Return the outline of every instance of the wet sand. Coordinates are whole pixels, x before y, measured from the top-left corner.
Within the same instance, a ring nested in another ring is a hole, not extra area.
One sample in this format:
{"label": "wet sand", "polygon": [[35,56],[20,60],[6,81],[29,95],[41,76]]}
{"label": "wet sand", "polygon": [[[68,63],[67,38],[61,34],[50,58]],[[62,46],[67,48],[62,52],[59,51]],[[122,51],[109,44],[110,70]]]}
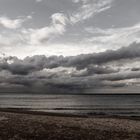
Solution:
{"label": "wet sand", "polygon": [[75,116],[51,114],[41,114],[30,112],[23,111],[19,112],[6,110],[4,111],[0,110],[0,140],[140,140],[140,122],[139,118],[126,118],[97,116],[93,117],[79,116]]}

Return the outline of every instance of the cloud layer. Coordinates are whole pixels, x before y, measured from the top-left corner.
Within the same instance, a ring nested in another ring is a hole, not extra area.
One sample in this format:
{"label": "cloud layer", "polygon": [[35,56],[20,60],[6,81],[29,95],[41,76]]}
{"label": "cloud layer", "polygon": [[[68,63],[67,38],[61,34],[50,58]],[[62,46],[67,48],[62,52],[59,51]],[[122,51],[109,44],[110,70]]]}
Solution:
{"label": "cloud layer", "polygon": [[[23,60],[16,57],[1,57],[0,64],[0,85],[4,87],[11,86],[21,86],[29,90],[38,88],[40,90],[45,88],[45,92],[49,93],[50,92],[58,92],[62,93],[67,92],[67,93],[72,92],[87,92],[92,89],[92,93],[97,91],[95,90],[101,87],[104,88],[118,88],[123,87],[127,88],[128,85],[132,85],[139,81],[135,80],[140,78],[140,68],[132,64],[136,62],[136,60],[139,64],[140,52],[140,44],[134,43],[127,47],[123,47],[117,50],[113,51],[106,51],[101,53],[85,54],[77,56],[64,57],[62,56],[55,56],[47,57],[43,55],[38,55],[30,57],[27,57]],[[134,60],[126,69],[124,65],[128,65],[129,60]],[[118,67],[121,65],[121,61],[124,61],[122,67]]]}

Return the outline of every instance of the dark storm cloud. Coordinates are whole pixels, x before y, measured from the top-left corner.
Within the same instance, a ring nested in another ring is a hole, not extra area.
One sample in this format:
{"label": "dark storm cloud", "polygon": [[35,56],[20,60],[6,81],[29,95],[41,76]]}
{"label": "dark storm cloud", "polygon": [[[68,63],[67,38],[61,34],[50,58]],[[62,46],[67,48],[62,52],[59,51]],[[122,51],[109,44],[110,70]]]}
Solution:
{"label": "dark storm cloud", "polygon": [[114,51],[108,51],[100,53],[86,54],[84,54],[76,56],[67,57],[59,56],[55,56],[47,57],[43,55],[38,55],[31,57],[26,57],[25,59],[21,60],[16,57],[9,57],[2,59],[1,63],[0,64],[0,70],[7,70],[11,72],[13,74],[26,75],[30,73],[35,71],[39,71],[45,68],[51,69],[63,66],[64,67],[74,67],[78,69],[78,70],[82,69],[87,68],[87,73],[90,74],[104,74],[117,72],[117,70],[114,70],[108,67],[103,67],[102,65],[105,63],[122,59],[131,59],[135,58],[140,57],[140,44],[133,43],[128,47],[124,47]]}
{"label": "dark storm cloud", "polygon": [[[44,68],[46,66],[44,66],[46,63],[47,58],[44,56],[35,56],[31,57],[27,57],[23,60],[21,60],[16,57],[10,57],[4,58],[0,64],[0,69],[3,70],[7,70],[11,72],[12,74],[25,75],[29,74],[29,73],[34,71],[38,71]],[[11,61],[12,62],[11,64],[7,62]]]}
{"label": "dark storm cloud", "polygon": [[[19,85],[22,86],[27,87],[29,91],[33,91],[40,90],[39,92],[54,93],[69,93],[74,92],[72,93],[79,92],[84,92],[89,89],[92,89],[94,93],[94,89],[102,87],[114,88],[127,86],[126,85],[125,83],[117,82],[119,80],[130,79],[136,77],[140,77],[140,73],[130,73],[125,76],[122,76],[126,73],[120,73],[116,74],[108,74],[82,77],[71,77],[67,75],[62,76],[54,77],[49,78],[44,75],[44,77],[39,77],[41,76],[36,74],[34,75],[25,75],[27,76],[20,75],[22,76],[18,75],[6,76],[0,77],[0,83],[8,83],[6,84],[10,86],[17,85],[15,86]],[[59,71],[58,74],[59,76]],[[47,76],[47,73],[46,74]]]}
{"label": "dark storm cloud", "polygon": [[[101,52],[103,53],[84,54],[77,56],[66,57],[60,56],[55,56],[47,57],[43,55],[39,56],[27,57],[22,60],[15,57],[9,57],[1,58],[0,67],[0,84],[19,85],[26,87],[33,90],[38,87],[39,89],[44,88],[46,92],[51,92],[49,91],[58,92],[81,92],[91,88],[108,87],[122,87],[127,85],[121,81],[129,79],[140,78],[140,74],[139,69],[133,68],[129,71],[123,71],[104,65],[108,62],[113,63],[113,61],[118,61],[122,59],[131,59],[135,58],[140,57],[140,48],[139,44],[134,43],[128,47],[124,47],[117,50],[111,51]],[[71,70],[72,67],[76,70]]]}
{"label": "dark storm cloud", "polygon": [[78,73],[73,73],[72,76],[76,77],[85,76],[94,75],[99,74],[97,75],[108,74],[120,72],[118,71],[120,70],[116,70],[109,67],[103,66],[99,66],[95,65],[94,67],[94,65],[91,65],[87,66],[87,67],[83,72],[76,74]]}
{"label": "dark storm cloud", "polygon": [[140,44],[134,43],[132,44],[128,47],[123,47],[117,50],[109,50],[105,52],[89,54],[84,54],[73,57],[71,57],[65,58],[65,62],[64,59],[62,63],[61,61],[57,61],[60,63],[61,62],[61,65],[64,66],[74,66],[78,68],[79,69],[85,68],[86,67],[90,64],[96,64],[101,65],[101,64],[113,61],[116,61],[122,59],[131,59],[135,58],[140,57]]}
{"label": "dark storm cloud", "polygon": [[140,68],[134,67],[136,68],[132,68],[131,71],[140,71]]}
{"label": "dark storm cloud", "polygon": [[134,43],[127,47],[123,47],[117,50],[110,50],[103,52],[99,53],[87,54],[83,54],[76,56],[65,57],[61,56],[50,56],[52,57],[38,56],[28,57],[23,60],[19,60],[19,62],[17,61],[10,65],[14,65],[14,63],[18,63],[20,65],[24,64],[27,65],[29,64],[31,66],[36,68],[34,69],[40,69],[47,68],[51,69],[56,68],[61,66],[66,67],[75,67],[78,69],[82,69],[86,68],[91,64],[97,65],[101,65],[108,62],[115,61],[122,59],[131,59],[135,58],[140,57],[140,44]]}
{"label": "dark storm cloud", "polygon": [[[41,70],[45,68],[51,69],[63,66],[64,67],[75,67],[79,70],[82,69],[87,68],[89,73],[94,73],[98,74],[115,72],[113,69],[105,68],[97,66],[96,68],[96,65],[103,65],[103,64],[108,62],[117,61],[121,59],[131,59],[135,58],[140,57],[140,44],[133,43],[128,47],[124,47],[117,50],[112,50],[104,52],[99,53],[87,54],[83,54],[76,56],[65,57],[61,56],[55,56],[47,57],[43,55],[40,56],[38,55],[31,57],[26,57],[25,59],[21,60],[15,57],[9,57],[4,59],[0,65],[0,69],[3,69],[8,70],[12,73],[14,74],[25,75],[31,72]],[[8,61],[13,61],[13,63],[9,64]],[[94,66],[89,66],[92,64]]]}
{"label": "dark storm cloud", "polygon": [[87,67],[87,71],[88,75],[95,74],[106,74],[115,73],[119,71],[117,70],[115,70],[111,68],[107,67],[99,66],[90,65]]}
{"label": "dark storm cloud", "polygon": [[118,72],[120,73],[110,74],[97,77],[101,80],[115,81],[126,80],[127,79],[131,79],[140,78],[140,72]]}
{"label": "dark storm cloud", "polygon": [[[25,76],[21,76],[17,75],[19,76],[14,76],[1,79],[0,78],[0,83],[6,83],[10,85],[21,85],[25,87],[28,87],[29,90],[33,90],[40,89],[41,93],[42,92],[50,93],[48,92],[55,93],[62,93],[79,92],[83,92],[87,90],[88,89],[93,89],[93,92],[95,88],[106,87],[110,88],[111,87],[122,87],[126,85],[123,83],[118,83],[115,81],[108,81],[113,79],[114,79],[115,76],[114,75],[109,75],[111,76],[105,75],[100,77],[96,76],[78,77],[73,77],[65,76],[61,77],[61,76],[56,78],[52,77],[51,79],[45,77],[45,76],[41,78],[36,75],[32,76],[31,75]],[[110,77],[112,76],[112,79]],[[128,76],[127,78],[129,78]]]}

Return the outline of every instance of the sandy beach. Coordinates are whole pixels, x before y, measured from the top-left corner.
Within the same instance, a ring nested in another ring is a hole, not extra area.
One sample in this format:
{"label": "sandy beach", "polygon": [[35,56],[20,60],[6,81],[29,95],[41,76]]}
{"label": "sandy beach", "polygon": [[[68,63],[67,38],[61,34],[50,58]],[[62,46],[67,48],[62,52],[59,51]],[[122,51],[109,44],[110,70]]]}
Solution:
{"label": "sandy beach", "polygon": [[107,117],[99,116],[101,117],[85,117],[58,115],[44,114],[21,112],[19,113],[6,111],[0,111],[0,140],[139,140],[140,138],[140,120],[138,119],[129,118]]}

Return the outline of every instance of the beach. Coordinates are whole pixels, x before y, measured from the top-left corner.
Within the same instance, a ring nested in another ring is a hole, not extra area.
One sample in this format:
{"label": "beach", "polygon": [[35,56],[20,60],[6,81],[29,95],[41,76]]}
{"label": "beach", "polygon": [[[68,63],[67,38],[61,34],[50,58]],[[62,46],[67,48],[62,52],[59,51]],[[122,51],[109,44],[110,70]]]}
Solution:
{"label": "beach", "polygon": [[12,111],[8,110],[1,110],[0,113],[0,140],[139,140],[140,138],[140,122],[139,118],[127,117],[126,118],[106,116],[76,116],[61,114],[51,114],[47,113],[43,114],[35,112],[21,111],[16,110]]}

